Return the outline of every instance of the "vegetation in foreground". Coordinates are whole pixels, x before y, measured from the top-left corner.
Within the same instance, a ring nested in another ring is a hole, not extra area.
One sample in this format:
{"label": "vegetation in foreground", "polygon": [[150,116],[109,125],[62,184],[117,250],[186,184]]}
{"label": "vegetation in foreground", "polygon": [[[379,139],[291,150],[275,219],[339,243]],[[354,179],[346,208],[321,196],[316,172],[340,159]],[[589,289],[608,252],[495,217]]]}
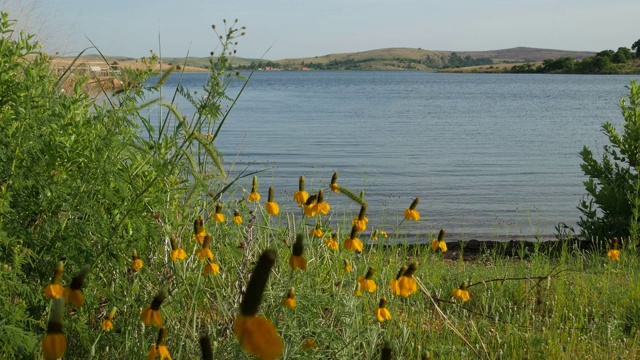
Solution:
{"label": "vegetation in foreground", "polygon": [[[0,353],[7,358],[236,358],[309,358],[563,358],[639,358],[640,293],[636,236],[583,252],[571,240],[561,242],[559,251],[548,252],[539,246],[509,252],[497,248],[470,262],[444,260],[443,252],[448,252],[444,230],[425,247],[387,246],[394,238],[403,236],[403,222],[418,221],[429,210],[421,208],[418,199],[408,199],[405,214],[394,214],[395,224],[369,224],[365,211],[376,205],[340,186],[337,174],[323,187],[305,190],[305,178],[299,179],[298,189],[265,189],[256,173],[228,174],[213,144],[235,100],[226,96],[225,87],[237,78],[228,71],[226,55],[239,35],[233,23],[223,33],[222,49],[201,98],[180,88],[175,95],[191,100],[196,113],[185,119],[169,101],[153,97],[166,74],[157,85],[145,89],[129,86],[98,104],[81,91],[81,81],[72,93],[59,91],[64,78],[51,76],[47,58],[27,36],[12,33],[8,14],[1,14],[0,29],[0,221]],[[342,195],[350,198],[362,209],[357,215],[329,204]],[[156,118],[143,117],[144,110],[155,104],[166,111]],[[299,211],[279,212],[286,201],[300,206]],[[129,75],[142,80],[152,73],[142,70]]]}

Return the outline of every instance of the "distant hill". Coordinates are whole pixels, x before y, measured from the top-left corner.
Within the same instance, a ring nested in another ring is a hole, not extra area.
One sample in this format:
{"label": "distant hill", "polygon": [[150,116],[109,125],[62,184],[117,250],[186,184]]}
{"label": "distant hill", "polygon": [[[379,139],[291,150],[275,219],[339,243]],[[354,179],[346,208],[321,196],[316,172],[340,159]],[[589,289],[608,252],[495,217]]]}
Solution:
{"label": "distant hill", "polygon": [[[579,60],[596,55],[596,52],[559,50],[522,47],[508,49],[484,51],[443,51],[427,50],[419,48],[389,48],[349,53],[331,54],[312,57],[275,60],[256,59],[233,57],[231,62],[233,67],[242,69],[271,67],[275,69],[292,70],[304,69],[321,70],[428,70],[433,71],[449,67],[465,67],[483,65],[515,64],[532,62],[537,63],[547,59],[554,59],[569,57]],[[206,71],[209,65],[209,57],[190,57],[186,59],[182,57],[164,57],[162,63],[168,65],[179,65],[187,71]],[[124,67],[137,67],[136,59],[124,56],[105,56],[109,63],[115,62]],[[100,55],[82,55],[82,61],[95,63],[104,61]],[[72,61],[73,57],[56,58],[62,63]],[[452,64],[452,53],[456,58],[456,63]]]}
{"label": "distant hill", "polygon": [[595,55],[595,52],[558,50],[520,47],[510,49],[483,51],[442,51],[426,50],[419,48],[389,48],[350,53],[331,54],[306,58],[284,59],[272,62],[285,69],[292,69],[304,67],[324,69],[323,68],[354,70],[435,70],[449,65],[450,56],[453,52],[461,58],[481,59],[490,60],[495,64],[510,63],[538,62],[548,59],[555,59],[563,57],[572,57],[576,59],[582,59]]}
{"label": "distant hill", "polygon": [[496,63],[505,62],[537,62],[549,59],[555,59],[565,57],[571,57],[579,60],[596,55],[597,52],[559,50],[522,47],[499,50],[483,51],[468,51],[458,52],[459,56],[486,57],[493,59]]}

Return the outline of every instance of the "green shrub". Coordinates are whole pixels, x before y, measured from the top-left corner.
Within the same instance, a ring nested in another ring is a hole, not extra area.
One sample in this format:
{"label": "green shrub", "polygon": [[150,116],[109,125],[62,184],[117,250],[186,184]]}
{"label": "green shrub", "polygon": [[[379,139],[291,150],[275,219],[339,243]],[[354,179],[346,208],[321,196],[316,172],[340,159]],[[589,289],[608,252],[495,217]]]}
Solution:
{"label": "green shrub", "polygon": [[581,234],[595,242],[603,242],[614,236],[622,238],[629,236],[637,237],[637,225],[640,206],[638,190],[640,185],[638,175],[640,167],[640,86],[634,81],[630,82],[628,99],[620,99],[620,106],[624,120],[621,134],[610,122],[605,122],[602,126],[602,131],[607,137],[610,144],[604,146],[601,161],[597,160],[591,150],[585,146],[580,154],[583,161],[580,168],[589,179],[583,183],[588,194],[581,200],[578,207],[582,214],[578,224],[581,229]]}
{"label": "green shrub", "polygon": [[[154,86],[140,86],[149,82],[155,57],[143,60],[146,69],[125,71],[124,89],[114,94],[103,93],[99,102],[82,90],[87,79],[68,71],[59,78],[53,75],[48,57],[30,35],[14,34],[8,14],[2,13],[0,19],[0,182],[0,336],[0,353],[12,357],[21,344],[31,349],[45,327],[47,302],[41,291],[51,278],[55,265],[62,259],[65,263],[65,283],[87,263],[93,269],[88,281],[96,290],[85,295],[88,303],[113,302],[113,292],[107,290],[117,269],[126,268],[134,249],[146,260],[154,258],[169,242],[170,236],[184,232],[198,212],[205,211],[232,183],[226,176],[220,156],[212,142],[224,122],[223,105],[229,102],[223,91],[233,77],[226,66],[228,62],[218,60],[202,97],[196,97],[181,87],[179,93],[194,104],[195,114],[191,118],[181,115],[172,104],[158,97],[158,92],[168,73],[163,75]],[[70,349],[86,354],[90,344],[85,328],[95,321],[94,314],[79,312],[78,321],[69,332]],[[146,118],[142,109],[153,105],[166,110],[156,119]],[[223,47],[231,46],[235,33],[230,31],[222,42]],[[70,91],[61,90],[68,81],[74,83]]]}

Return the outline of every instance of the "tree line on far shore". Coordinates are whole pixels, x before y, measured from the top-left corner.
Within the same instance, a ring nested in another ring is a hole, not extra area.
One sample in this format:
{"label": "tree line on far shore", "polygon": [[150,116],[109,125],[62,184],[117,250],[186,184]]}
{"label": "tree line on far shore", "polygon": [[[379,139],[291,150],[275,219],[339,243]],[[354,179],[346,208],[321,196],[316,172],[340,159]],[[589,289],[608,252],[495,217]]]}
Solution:
{"label": "tree line on far shore", "polygon": [[[364,59],[355,59],[349,58],[342,60],[335,59],[326,63],[304,62],[294,65],[284,65],[276,61],[255,61],[250,64],[240,65],[236,65],[233,69],[240,70],[269,69],[281,69],[285,70],[305,68],[311,70],[358,70],[369,69],[368,64],[381,61],[381,59],[372,57]],[[486,57],[474,58],[468,55],[463,57],[454,52],[447,55],[441,55],[427,56],[423,59],[405,58],[398,57],[398,58],[387,60],[387,64],[393,64],[399,68],[409,70],[418,69],[418,64],[431,69],[457,68],[471,66],[486,65],[490,65],[494,63],[492,59]]]}
{"label": "tree line on far shore", "polygon": [[528,63],[512,66],[509,72],[514,73],[558,73],[581,74],[614,74],[624,72],[623,69],[631,62],[636,59],[640,59],[640,40],[637,40],[630,48],[624,47],[619,47],[617,51],[609,50],[604,50],[599,52],[594,56],[580,60],[570,57],[563,57],[555,59],[545,59],[542,64],[535,66],[534,64]]}

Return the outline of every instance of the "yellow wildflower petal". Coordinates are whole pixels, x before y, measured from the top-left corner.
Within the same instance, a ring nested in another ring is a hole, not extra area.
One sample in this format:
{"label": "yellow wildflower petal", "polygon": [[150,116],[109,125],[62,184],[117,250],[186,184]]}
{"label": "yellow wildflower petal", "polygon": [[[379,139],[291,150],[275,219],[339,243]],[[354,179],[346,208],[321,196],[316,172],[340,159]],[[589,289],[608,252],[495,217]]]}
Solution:
{"label": "yellow wildflower petal", "polygon": [[219,264],[213,262],[209,262],[205,265],[204,269],[204,273],[207,275],[211,274],[213,273],[214,275],[219,273],[220,272],[220,268]]}
{"label": "yellow wildflower petal", "polygon": [[64,335],[60,333],[53,333],[51,334],[47,334],[42,340],[41,346],[42,350],[43,357],[47,360],[54,360],[58,359],[62,357],[66,351],[67,344],[66,339]]}
{"label": "yellow wildflower petal", "polygon": [[247,316],[240,314],[236,318],[234,324],[234,333],[244,350],[253,355],[261,358],[265,360],[274,360],[282,354],[284,347],[283,342],[272,323],[264,317],[260,316]]}
{"label": "yellow wildflower petal", "polygon": [[180,260],[184,260],[187,256],[187,255],[184,249],[180,248],[176,249],[171,251],[171,261],[176,262],[174,261]]}
{"label": "yellow wildflower petal", "polygon": [[375,309],[374,313],[378,321],[381,322],[388,320],[391,320],[391,315],[388,309],[386,308],[380,308],[380,307]]}
{"label": "yellow wildflower petal", "polygon": [[137,258],[138,259],[133,260],[130,266],[131,269],[135,272],[136,272],[142,268],[143,266],[143,262],[141,259]]}
{"label": "yellow wildflower petal", "polygon": [[268,214],[273,215],[278,215],[280,211],[279,206],[276,202],[266,202],[265,205],[266,210]]}
{"label": "yellow wildflower petal", "polygon": [[79,308],[80,306],[81,308],[84,303],[84,299],[83,294],[80,290],[76,290],[68,288],[65,288],[64,291],[63,295],[65,300],[65,302],[70,302],[75,306]]}
{"label": "yellow wildflower petal", "polygon": [[307,262],[305,257],[301,255],[299,256],[292,255],[289,259],[289,263],[291,268],[295,270],[296,269],[306,270],[307,266]]}
{"label": "yellow wildflower petal", "polygon": [[45,288],[44,292],[46,297],[50,299],[56,299],[61,297],[64,293],[64,287],[58,284],[50,284],[45,287]]}
{"label": "yellow wildflower petal", "polygon": [[254,191],[250,193],[247,200],[249,201],[247,202],[259,202],[261,198],[259,193],[258,193]]}
{"label": "yellow wildflower petal", "polygon": [[294,194],[293,199],[296,203],[300,204],[304,204],[307,200],[309,196],[308,193],[309,192],[302,190],[304,191],[296,191]]}

